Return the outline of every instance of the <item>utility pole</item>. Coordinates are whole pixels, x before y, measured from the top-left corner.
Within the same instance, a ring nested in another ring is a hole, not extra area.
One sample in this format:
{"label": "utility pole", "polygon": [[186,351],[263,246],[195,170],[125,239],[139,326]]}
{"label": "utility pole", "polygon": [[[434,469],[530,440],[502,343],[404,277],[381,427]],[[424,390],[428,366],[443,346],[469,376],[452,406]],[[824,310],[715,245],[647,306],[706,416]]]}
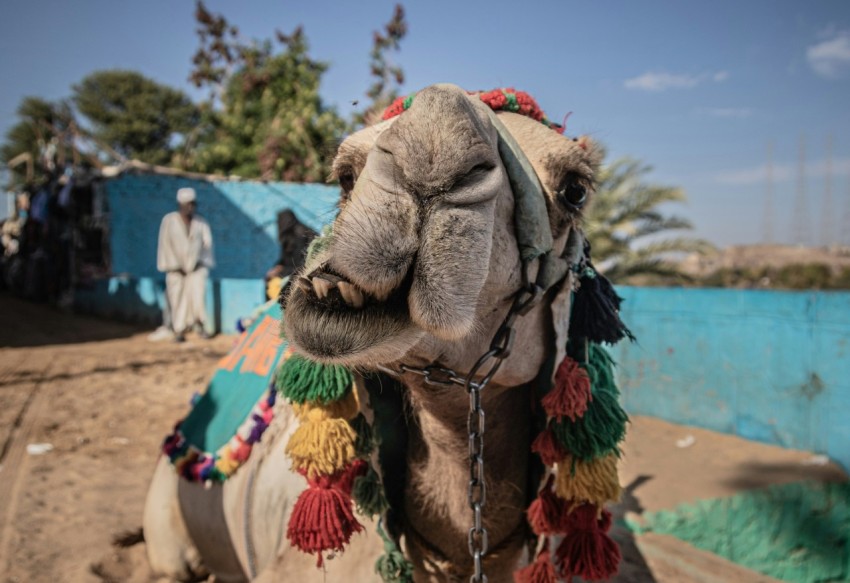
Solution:
{"label": "utility pole", "polygon": [[824,183],[824,189],[821,207],[821,223],[820,228],[819,241],[822,246],[827,246],[835,242],[833,231],[834,220],[833,215],[834,211],[833,204],[832,186],[833,172],[832,158],[833,144],[833,136],[830,134],[827,139],[826,148],[826,163]]}
{"label": "utility pole", "polygon": [[769,141],[767,146],[766,178],[764,212],[763,219],[763,243],[768,244],[772,244],[774,240],[773,226],[774,222],[774,213],[773,156],[773,150],[774,146],[773,141]]}
{"label": "utility pole", "polygon": [[804,245],[809,243],[808,236],[810,227],[809,222],[808,208],[806,202],[806,183],[805,160],[806,156],[805,147],[805,139],[802,133],[799,138],[798,155],[798,166],[796,192],[794,208],[794,214],[792,222],[792,230],[794,238],[794,243],[798,245]]}

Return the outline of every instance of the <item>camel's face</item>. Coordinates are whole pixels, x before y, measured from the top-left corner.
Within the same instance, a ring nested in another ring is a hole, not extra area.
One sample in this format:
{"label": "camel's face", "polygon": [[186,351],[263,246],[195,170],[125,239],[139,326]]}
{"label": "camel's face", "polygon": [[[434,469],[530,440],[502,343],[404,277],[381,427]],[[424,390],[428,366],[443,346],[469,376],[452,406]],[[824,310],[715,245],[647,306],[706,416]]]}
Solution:
{"label": "camel's face", "polygon": [[[334,167],[344,192],[330,247],[311,259],[287,300],[286,335],[298,349],[319,360],[366,367],[412,359],[421,363],[435,359],[459,369],[483,352],[521,282],[519,254],[514,236],[513,195],[497,149],[497,138],[485,105],[453,86],[434,86],[418,93],[411,108],[400,116],[351,136],[341,145]],[[591,189],[592,155],[583,147],[530,119],[514,114],[499,116],[527,154],[547,191],[551,226],[561,249],[573,216],[561,198]],[[525,326],[541,328],[546,318],[531,318]],[[546,330],[530,330],[529,338],[545,338]],[[542,360],[542,342],[537,341],[539,357],[531,361]]]}

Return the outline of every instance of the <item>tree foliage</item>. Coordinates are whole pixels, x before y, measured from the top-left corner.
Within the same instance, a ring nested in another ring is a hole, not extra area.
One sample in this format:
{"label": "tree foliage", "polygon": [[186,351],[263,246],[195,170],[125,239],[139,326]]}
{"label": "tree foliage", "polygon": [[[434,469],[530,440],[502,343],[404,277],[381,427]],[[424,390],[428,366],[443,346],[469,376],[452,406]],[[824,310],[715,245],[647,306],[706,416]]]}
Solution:
{"label": "tree foliage", "polygon": [[333,109],[323,103],[319,93],[320,80],[328,64],[310,58],[306,38],[300,26],[289,36],[277,30],[275,42],[248,42],[241,39],[237,29],[229,24],[223,16],[211,14],[199,1],[195,7],[200,47],[193,60],[194,67],[189,79],[197,86],[210,88],[210,99],[205,110],[210,129],[197,137],[198,145],[194,153],[183,158],[182,164],[203,172],[230,174],[273,180],[308,182],[324,181],[328,175],[336,142],[345,130],[346,124]]}
{"label": "tree foliage", "polygon": [[[69,104],[63,101],[51,102],[38,97],[28,96],[21,101],[16,112],[19,121],[7,131],[4,142],[0,149],[0,159],[6,164],[23,154],[29,154],[34,173],[33,179],[36,183],[44,179],[49,165],[42,163],[45,157],[61,162],[73,156],[74,118]],[[10,170],[11,186],[19,187],[27,183],[27,163],[20,163]]]}
{"label": "tree foliage", "polygon": [[166,164],[171,162],[174,152],[174,144],[182,140],[184,135],[198,125],[200,114],[198,108],[183,92],[156,82],[135,71],[117,70],[96,71],[87,76],[78,84],[73,86],[73,102],[76,108],[91,124],[93,137],[126,158],[133,158],[153,164]]}
{"label": "tree foliage", "polygon": [[404,72],[388,55],[392,52],[397,53],[400,49],[400,43],[407,33],[408,25],[405,19],[405,13],[402,5],[397,4],[390,20],[384,26],[384,31],[373,31],[373,45],[370,55],[370,74],[375,80],[366,93],[370,102],[364,110],[355,113],[353,117],[354,124],[360,126],[368,126],[380,120],[383,111],[398,95],[398,90],[404,82]]}
{"label": "tree foliage", "polygon": [[693,229],[690,221],[675,215],[667,215],[660,207],[668,203],[680,203],[686,200],[685,192],[678,188],[645,183],[643,178],[652,168],[636,160],[624,158],[603,167],[599,174],[597,192],[585,216],[586,231],[592,246],[594,262],[614,283],[674,281],[686,278],[669,258],[686,253],[706,253],[714,248],[705,240],[687,237],[667,237],[669,232]]}

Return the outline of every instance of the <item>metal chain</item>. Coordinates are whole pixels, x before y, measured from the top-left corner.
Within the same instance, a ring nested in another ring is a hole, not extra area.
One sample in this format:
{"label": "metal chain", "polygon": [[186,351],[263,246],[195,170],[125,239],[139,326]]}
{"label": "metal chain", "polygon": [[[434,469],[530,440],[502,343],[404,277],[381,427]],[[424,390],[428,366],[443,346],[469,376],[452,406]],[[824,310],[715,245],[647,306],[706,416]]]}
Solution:
{"label": "metal chain", "polygon": [[[472,525],[468,533],[468,548],[473,561],[474,571],[469,583],[487,583],[488,579],[483,570],[483,559],[489,549],[488,534],[483,524],[483,511],[486,501],[486,493],[484,451],[485,416],[481,401],[481,392],[497,373],[503,361],[510,355],[515,336],[514,323],[517,317],[526,314],[543,296],[543,289],[533,284],[519,291],[505,319],[492,339],[489,349],[478,360],[466,376],[461,376],[453,370],[434,364],[421,368],[412,367],[402,364],[397,371],[380,365],[380,370],[396,376],[407,373],[423,376],[425,384],[443,386],[459,385],[465,388],[469,397],[469,405],[467,429],[468,433],[469,469],[468,502],[473,515]],[[476,381],[475,377],[486,370],[482,378]]]}

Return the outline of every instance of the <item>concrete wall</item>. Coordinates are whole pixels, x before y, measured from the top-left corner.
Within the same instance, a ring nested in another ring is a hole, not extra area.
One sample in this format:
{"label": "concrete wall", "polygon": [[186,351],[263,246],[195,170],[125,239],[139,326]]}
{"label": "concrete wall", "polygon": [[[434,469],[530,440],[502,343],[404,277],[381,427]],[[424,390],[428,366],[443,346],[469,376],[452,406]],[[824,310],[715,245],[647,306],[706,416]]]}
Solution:
{"label": "concrete wall", "polygon": [[622,316],[639,339],[635,344],[624,342],[613,349],[626,408],[630,413],[650,415],[779,445],[825,453],[850,470],[850,344],[850,293],[828,292],[793,292],[705,289],[620,288],[625,301]]}

